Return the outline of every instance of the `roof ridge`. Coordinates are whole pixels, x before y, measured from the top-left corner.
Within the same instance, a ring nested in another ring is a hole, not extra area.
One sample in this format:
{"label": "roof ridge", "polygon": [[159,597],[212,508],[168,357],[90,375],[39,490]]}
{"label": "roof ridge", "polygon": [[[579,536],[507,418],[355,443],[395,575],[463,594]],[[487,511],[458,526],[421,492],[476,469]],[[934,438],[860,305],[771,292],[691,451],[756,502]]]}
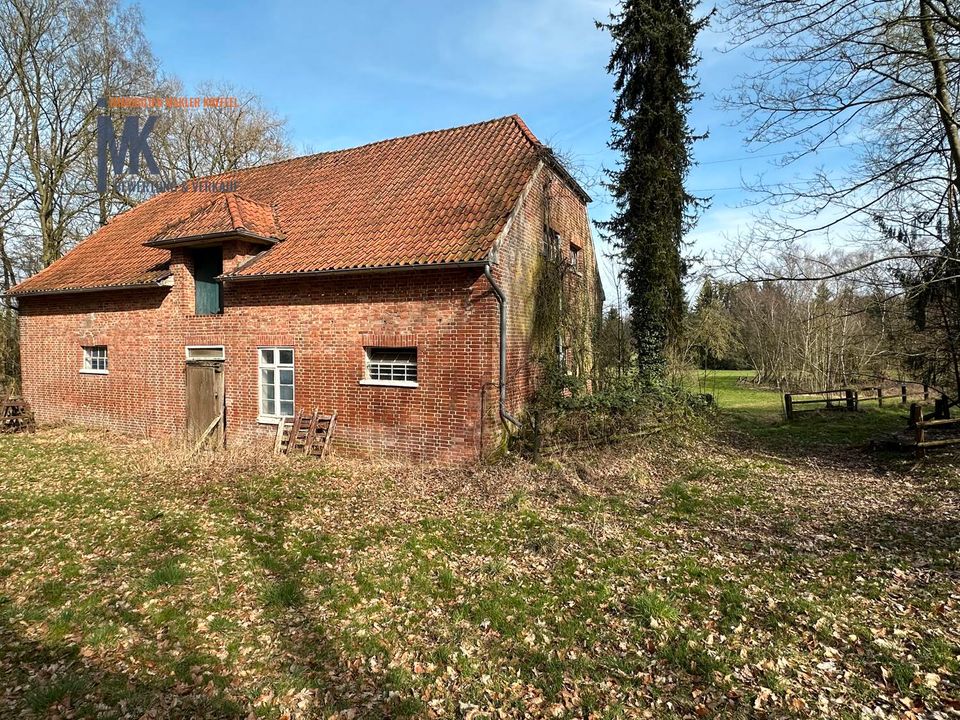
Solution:
{"label": "roof ridge", "polygon": [[535,148],[539,149],[545,147],[543,143],[538,139],[523,120],[517,113],[509,116],[514,121],[525,137]]}
{"label": "roof ridge", "polygon": [[228,212],[232,225],[234,229],[245,229],[243,222],[243,216],[237,204],[235,194],[231,192],[225,194],[225,199]]}
{"label": "roof ridge", "polygon": [[[221,200],[224,194],[218,193],[213,193],[210,202],[200,204],[190,209],[165,225],[157,232],[151,240],[155,238],[166,234],[168,230],[185,222],[211,207]],[[158,197],[167,194],[162,192]]]}
{"label": "roof ridge", "polygon": [[423,131],[384,139],[349,147],[302,155],[224,172],[191,178],[191,180],[207,180],[212,178],[231,177],[241,174],[290,162],[314,159],[326,156],[349,152],[409,139],[463,130],[469,128],[478,127],[508,120],[512,120],[534,147],[539,147],[543,145],[530,130],[518,114],[511,114],[490,119],[446,128]]}

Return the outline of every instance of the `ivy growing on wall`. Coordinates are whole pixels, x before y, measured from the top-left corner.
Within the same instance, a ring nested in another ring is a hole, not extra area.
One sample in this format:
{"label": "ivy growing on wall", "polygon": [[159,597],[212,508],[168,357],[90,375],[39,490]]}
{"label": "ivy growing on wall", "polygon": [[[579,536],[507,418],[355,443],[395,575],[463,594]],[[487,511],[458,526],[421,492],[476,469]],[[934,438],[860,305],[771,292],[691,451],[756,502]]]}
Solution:
{"label": "ivy growing on wall", "polygon": [[591,338],[594,320],[589,294],[582,290],[587,276],[579,274],[571,264],[562,244],[568,240],[555,231],[554,204],[551,192],[551,184],[547,180],[543,189],[542,247],[534,280],[535,287],[532,337],[534,358],[539,376],[539,380],[533,404],[534,411],[554,408],[562,397],[579,394],[585,390],[591,362]]}

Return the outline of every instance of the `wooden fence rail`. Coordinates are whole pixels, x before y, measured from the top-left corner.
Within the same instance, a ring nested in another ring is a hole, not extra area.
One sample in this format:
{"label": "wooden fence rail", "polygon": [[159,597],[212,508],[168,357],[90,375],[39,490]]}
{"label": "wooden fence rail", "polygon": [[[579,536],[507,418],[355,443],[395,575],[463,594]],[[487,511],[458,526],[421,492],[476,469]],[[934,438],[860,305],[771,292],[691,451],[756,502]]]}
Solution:
{"label": "wooden fence rail", "polygon": [[894,394],[888,394],[883,386],[868,386],[857,389],[843,388],[796,393],[785,393],[783,397],[785,414],[788,420],[793,420],[797,413],[805,411],[797,408],[798,405],[821,405],[826,408],[837,408],[855,412],[861,403],[876,402],[880,408],[887,402],[898,402],[905,405],[912,399],[929,401],[931,393],[930,388],[927,384],[922,384],[922,391],[911,392],[910,384],[921,385],[918,383],[902,383]]}
{"label": "wooden fence rail", "polygon": [[912,399],[921,399],[927,402],[930,398],[930,387],[924,383],[922,391],[911,392],[907,384],[901,384],[897,391],[892,394],[887,394],[886,389],[882,386],[866,386],[859,389],[858,394],[858,403],[877,402],[878,406],[882,407],[886,401],[895,401],[899,399],[901,404],[906,404]]}
{"label": "wooden fence rail", "polygon": [[[853,411],[857,409],[857,392],[851,388],[846,388],[798,393],[785,393],[783,397],[785,413],[788,420],[793,420],[800,411],[796,406],[818,404],[828,408],[837,406],[848,411]],[[821,397],[806,397],[815,395]],[[811,408],[815,410],[819,408]]]}
{"label": "wooden fence rail", "polygon": [[926,449],[960,444],[960,435],[953,437],[941,437],[930,439],[927,434],[929,430],[960,430],[960,418],[949,418],[949,404],[942,400],[937,403],[938,413],[946,416],[929,419],[924,417],[922,406],[916,403],[911,405],[910,414],[910,426],[914,428],[917,456],[923,456]]}

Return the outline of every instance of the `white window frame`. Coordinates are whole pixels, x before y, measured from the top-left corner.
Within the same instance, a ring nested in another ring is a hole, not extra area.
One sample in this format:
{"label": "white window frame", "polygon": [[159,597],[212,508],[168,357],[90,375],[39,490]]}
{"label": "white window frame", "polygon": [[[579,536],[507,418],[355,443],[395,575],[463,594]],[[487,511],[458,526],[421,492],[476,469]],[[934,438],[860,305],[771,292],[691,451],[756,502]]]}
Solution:
{"label": "white window frame", "polygon": [[[278,424],[283,417],[294,417],[296,409],[295,350],[289,346],[261,346],[256,349],[257,356],[258,392],[257,396],[258,412],[258,422],[272,424]],[[293,392],[292,406],[293,410],[289,415],[280,414],[280,370],[290,370],[293,378],[291,385]],[[275,414],[263,414],[263,369],[272,369],[274,373],[274,395],[273,399]],[[273,350],[274,363],[264,363],[262,350]],[[291,355],[291,363],[279,363],[280,351],[289,351]]]}
{"label": "white window frame", "polygon": [[575,273],[579,275],[581,271],[580,266],[582,258],[582,248],[572,243],[569,244],[570,253],[570,266]]}
{"label": "white window frame", "polygon": [[[225,348],[221,345],[191,345],[189,346],[185,346],[185,357],[187,361],[194,360],[219,361],[225,361]],[[195,357],[191,356],[191,350],[219,350],[219,354],[215,356],[205,357]]]}
{"label": "white window frame", "polygon": [[[365,346],[364,351],[364,377],[358,382],[362,385],[415,388],[419,386],[419,352],[417,347],[413,346],[398,347],[380,346]],[[402,366],[408,369],[413,367],[416,380],[407,380],[379,379],[371,377],[371,354],[375,351],[413,352],[415,358],[413,362],[405,362],[391,363],[391,365]]]}
{"label": "white window frame", "polygon": [[[102,344],[98,345],[82,346],[82,364],[79,372],[82,374],[105,375],[109,374],[109,351],[107,345]],[[93,352],[103,350],[102,357],[95,356]],[[102,368],[98,368],[99,360],[102,360]]]}

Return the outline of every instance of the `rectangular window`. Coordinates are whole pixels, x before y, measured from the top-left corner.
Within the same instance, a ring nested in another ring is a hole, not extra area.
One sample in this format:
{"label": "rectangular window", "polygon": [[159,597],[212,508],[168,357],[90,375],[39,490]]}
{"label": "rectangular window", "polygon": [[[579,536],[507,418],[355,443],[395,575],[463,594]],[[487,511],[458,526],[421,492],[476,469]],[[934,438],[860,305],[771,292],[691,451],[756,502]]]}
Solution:
{"label": "rectangular window", "polygon": [[581,248],[575,244],[571,243],[569,247],[570,254],[569,255],[571,268],[578,273],[580,272],[581,252]]}
{"label": "rectangular window", "polygon": [[83,352],[83,364],[80,372],[96,374],[108,374],[108,351],[107,346],[100,346],[85,346],[82,348]]}
{"label": "rectangular window", "polygon": [[192,257],[194,269],[195,297],[195,315],[210,315],[219,314],[223,311],[222,292],[222,284],[215,279],[223,273],[223,257],[222,248],[216,247],[195,249],[192,253]]}
{"label": "rectangular window", "polygon": [[260,416],[270,418],[294,416],[294,381],[293,348],[265,347],[258,349]]}
{"label": "rectangular window", "polygon": [[225,360],[225,352],[223,346],[186,346],[186,358],[188,361],[193,360],[200,360],[221,361]]}
{"label": "rectangular window", "polygon": [[369,383],[408,386],[416,386],[418,379],[417,348],[399,348],[367,347],[365,351],[365,380]]}
{"label": "rectangular window", "polygon": [[560,238],[559,233],[552,228],[545,225],[543,231],[541,254],[548,258],[553,258],[557,256],[560,251]]}

